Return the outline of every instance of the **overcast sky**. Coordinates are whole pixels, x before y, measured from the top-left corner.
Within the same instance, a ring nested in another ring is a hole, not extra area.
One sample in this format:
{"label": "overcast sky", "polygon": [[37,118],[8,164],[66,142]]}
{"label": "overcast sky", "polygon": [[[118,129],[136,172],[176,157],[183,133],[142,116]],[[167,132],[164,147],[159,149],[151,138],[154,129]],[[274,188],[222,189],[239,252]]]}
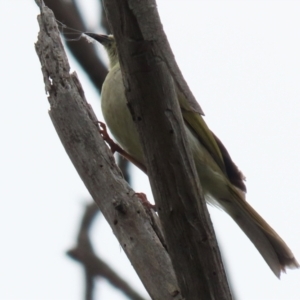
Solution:
{"label": "overcast sky", "polygon": [[[205,120],[226,146],[235,162],[247,177],[248,201],[282,237],[300,261],[300,206],[299,202],[300,188],[300,119],[300,44],[299,40],[300,22],[300,1],[254,1],[250,0],[228,1],[190,1],[158,0],[158,7],[163,24],[178,63],[191,89],[206,114]],[[36,18],[38,10],[33,0],[0,1],[1,70],[1,151],[0,160],[1,180],[0,225],[1,247],[0,263],[1,267],[0,299],[83,299],[83,277],[81,266],[66,257],[65,252],[74,245],[80,218],[89,199],[89,195],[61,145],[48,115],[49,106],[45,93],[39,61],[34,49],[38,31]],[[300,299],[300,270],[290,271],[279,280],[275,277],[257,251],[233,221],[223,212],[215,208],[210,208],[213,223],[223,250],[238,299]],[[93,238],[97,251],[122,275],[143,294],[147,295],[104,219],[100,217],[94,225]],[[101,120],[98,95],[78,65],[70,57],[72,69],[78,73],[88,99]],[[97,293],[101,299],[126,299],[113,291],[105,281],[98,281]],[[146,176],[134,170],[134,189],[152,197]],[[89,19],[90,31],[100,31],[96,26],[97,1],[85,0],[88,7],[85,12]]]}

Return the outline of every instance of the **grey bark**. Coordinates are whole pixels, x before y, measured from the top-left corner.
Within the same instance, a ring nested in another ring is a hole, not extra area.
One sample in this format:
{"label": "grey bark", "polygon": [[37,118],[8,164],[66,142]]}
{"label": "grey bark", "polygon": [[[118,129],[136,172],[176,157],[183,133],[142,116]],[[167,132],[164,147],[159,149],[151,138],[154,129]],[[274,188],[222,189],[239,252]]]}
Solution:
{"label": "grey bark", "polygon": [[85,185],[110,225],[120,244],[127,255],[150,295],[152,299],[183,299],[180,293],[169,256],[153,229],[150,218],[134,192],[126,182],[117,166],[111,153],[101,137],[96,122],[96,118],[91,108],[86,101],[82,88],[75,74],[70,74],[70,68],[60,38],[58,29],[52,12],[42,2],[37,1],[42,13],[38,18],[40,29],[36,50],[41,62],[46,91],[50,105],[49,115],[65,149]]}
{"label": "grey bark", "polygon": [[119,56],[128,103],[133,119],[136,123],[146,160],[146,166],[168,249],[176,274],[182,294],[187,299],[231,299],[231,296],[215,236],[201,189],[183,126],[183,121],[175,91],[175,85],[187,97],[193,109],[201,113],[187,87],[177,66],[162,28],[154,0],[104,0],[104,4],[112,30],[117,42]]}
{"label": "grey bark", "polygon": [[[79,38],[82,32],[88,31],[87,30],[85,23],[81,16],[76,4],[76,1],[50,0],[45,0],[46,5],[54,11],[55,18],[63,24],[67,26],[67,28],[60,26],[61,31],[65,38],[66,38],[65,42],[70,51],[86,73],[89,78],[94,85],[100,93],[102,86],[102,84],[107,74],[107,69],[102,61],[99,57],[94,45],[86,43],[85,39],[80,39],[75,42],[74,40],[70,41],[69,39]],[[77,33],[75,37],[73,33]]]}

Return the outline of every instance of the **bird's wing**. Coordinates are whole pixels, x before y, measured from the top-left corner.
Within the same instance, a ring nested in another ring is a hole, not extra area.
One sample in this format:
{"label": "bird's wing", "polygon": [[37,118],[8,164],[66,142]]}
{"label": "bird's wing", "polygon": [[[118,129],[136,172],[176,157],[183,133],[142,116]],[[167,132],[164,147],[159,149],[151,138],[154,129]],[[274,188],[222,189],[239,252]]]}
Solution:
{"label": "bird's wing", "polygon": [[222,154],[220,149],[212,133],[201,116],[199,114],[182,109],[182,113],[184,120],[188,126],[194,133],[201,143],[203,145],[213,158],[221,170],[226,174],[226,170]]}
{"label": "bird's wing", "polygon": [[237,187],[244,192],[246,192],[246,187],[244,183],[245,177],[232,160],[226,148],[213,132],[209,128],[200,114],[196,112],[190,107],[182,93],[177,90],[178,100],[181,108],[183,117],[185,122],[188,126],[195,134],[199,140],[213,158],[219,167],[232,184]]}

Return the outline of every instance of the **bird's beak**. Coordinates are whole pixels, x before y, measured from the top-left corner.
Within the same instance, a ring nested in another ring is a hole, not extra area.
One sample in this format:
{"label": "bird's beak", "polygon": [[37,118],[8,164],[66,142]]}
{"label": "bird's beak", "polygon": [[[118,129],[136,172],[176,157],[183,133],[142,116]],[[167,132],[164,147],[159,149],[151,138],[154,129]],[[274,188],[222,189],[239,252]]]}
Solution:
{"label": "bird's beak", "polygon": [[86,35],[94,39],[99,42],[103,45],[107,42],[109,41],[109,37],[106,35],[104,35],[92,33],[85,32]]}

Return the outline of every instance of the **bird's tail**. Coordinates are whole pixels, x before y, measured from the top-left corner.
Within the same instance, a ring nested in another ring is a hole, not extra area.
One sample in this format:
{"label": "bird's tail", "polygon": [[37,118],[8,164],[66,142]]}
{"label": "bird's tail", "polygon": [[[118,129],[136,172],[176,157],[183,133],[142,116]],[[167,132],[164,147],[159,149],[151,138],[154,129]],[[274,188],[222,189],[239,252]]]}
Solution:
{"label": "bird's tail", "polygon": [[228,213],[244,232],[252,242],[260,253],[276,276],[280,278],[281,271],[285,272],[285,268],[299,268],[299,264],[295,258],[292,252],[286,244],[274,230],[267,223],[244,199],[243,194],[233,188],[232,189],[231,193],[233,197],[231,200],[222,199],[221,203],[226,212]]}

